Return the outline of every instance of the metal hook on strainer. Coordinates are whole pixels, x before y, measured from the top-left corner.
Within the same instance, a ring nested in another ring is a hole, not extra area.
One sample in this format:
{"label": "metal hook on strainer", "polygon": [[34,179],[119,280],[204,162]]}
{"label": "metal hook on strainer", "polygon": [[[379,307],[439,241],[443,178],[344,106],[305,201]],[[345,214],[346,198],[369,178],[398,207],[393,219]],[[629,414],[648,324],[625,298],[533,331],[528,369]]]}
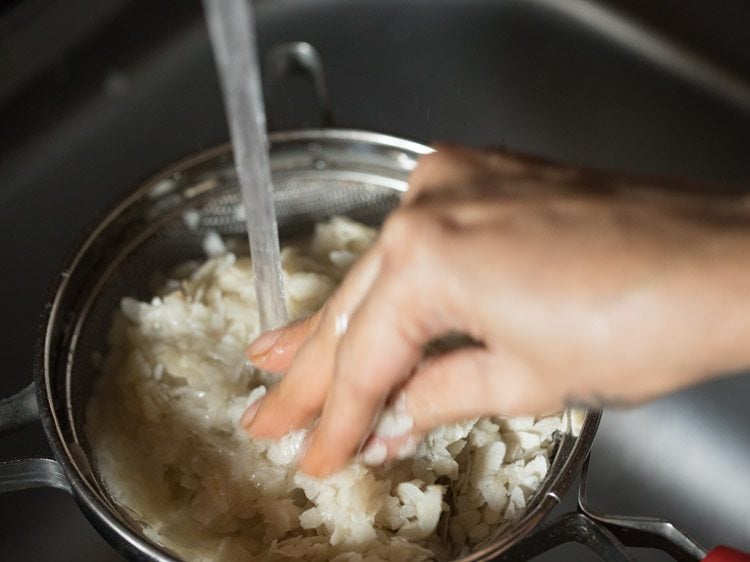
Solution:
{"label": "metal hook on strainer", "polygon": [[[321,56],[315,47],[306,42],[290,42],[278,45],[270,49],[265,59],[267,72],[264,79],[267,100],[272,99],[274,90],[282,79],[296,73],[306,74],[312,80],[315,90],[318,107],[323,127],[334,127],[333,111]],[[269,122],[273,115],[268,115]]]}
{"label": "metal hook on strainer", "polygon": [[531,533],[502,554],[493,562],[507,562],[530,559],[565,543],[576,542],[587,547],[607,562],[636,562],[636,558],[628,551],[627,547],[657,549],[666,553],[678,562],[696,562],[704,559],[708,552],[686,533],[667,520],[652,517],[599,514],[590,507],[587,496],[590,458],[590,453],[582,464],[580,479],[577,511],[564,514],[554,520],[539,526]]}

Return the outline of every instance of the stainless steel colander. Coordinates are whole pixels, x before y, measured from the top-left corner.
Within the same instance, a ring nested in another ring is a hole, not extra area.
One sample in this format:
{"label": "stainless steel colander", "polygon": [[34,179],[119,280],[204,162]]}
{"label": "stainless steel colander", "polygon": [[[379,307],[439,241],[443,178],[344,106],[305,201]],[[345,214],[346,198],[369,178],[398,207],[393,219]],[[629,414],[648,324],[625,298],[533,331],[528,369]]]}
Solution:
{"label": "stainless steel colander", "polygon": [[[34,383],[15,396],[0,403],[0,431],[10,431],[40,417],[55,458],[18,460],[0,464],[0,492],[47,485],[68,490],[97,529],[119,551],[135,560],[176,560],[167,550],[145,537],[138,526],[110,498],[96,471],[84,430],[85,410],[98,374],[94,357],[107,351],[106,337],[114,310],[124,296],[148,297],[153,289],[147,284],[156,272],[166,272],[183,261],[203,257],[202,242],[209,229],[226,236],[244,236],[244,222],[237,212],[241,204],[229,146],[221,146],[175,164],[134,191],[92,228],[65,263],[53,287],[42,322],[35,364]],[[396,204],[418,157],[431,151],[427,146],[372,132],[327,129],[278,133],[272,136],[271,162],[281,238],[296,237],[309,233],[315,223],[340,213],[376,226]],[[597,412],[588,412],[580,436],[562,435],[548,476],[531,502],[524,516],[514,524],[498,529],[465,560],[485,560],[505,550],[529,533],[558,502],[579,470],[591,446],[599,417]],[[197,228],[183,219],[190,209],[201,212]]]}

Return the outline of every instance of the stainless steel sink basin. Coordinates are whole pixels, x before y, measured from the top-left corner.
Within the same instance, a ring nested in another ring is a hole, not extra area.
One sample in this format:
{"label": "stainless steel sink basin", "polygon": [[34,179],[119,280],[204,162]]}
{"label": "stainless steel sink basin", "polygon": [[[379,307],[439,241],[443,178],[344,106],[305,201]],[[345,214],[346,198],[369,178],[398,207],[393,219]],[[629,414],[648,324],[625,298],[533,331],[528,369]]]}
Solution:
{"label": "stainless steel sink basin", "polygon": [[[562,159],[605,167],[719,180],[750,188],[750,98],[746,74],[672,41],[669,34],[647,29],[607,7],[610,3],[497,0],[368,1],[270,0],[258,2],[262,48],[293,39],[314,43],[324,58],[337,125],[383,131],[424,140],[447,139],[478,145],[506,145]],[[30,378],[35,323],[44,300],[44,291],[64,252],[84,226],[115,197],[149,173],[194,150],[228,138],[209,47],[198,5],[165,1],[162,16],[175,12],[174,18],[149,24],[144,2],[133,2],[52,71],[0,108],[3,136],[0,157],[0,220],[6,241],[0,248],[3,289],[0,304],[4,317],[1,394],[19,390]],[[722,379],[628,411],[606,412],[592,455],[591,504],[604,511],[667,517],[708,547],[724,542],[750,550],[750,487],[749,482],[750,376]],[[0,503],[0,547],[6,560],[117,560],[121,558],[92,530],[69,498],[58,492],[41,490],[5,496]],[[310,85],[293,78],[275,90],[268,107],[276,128],[318,124]],[[2,441],[2,458],[45,452],[41,430],[32,427]],[[546,560],[590,560],[581,547],[565,547],[539,558]],[[643,560],[665,560],[664,556],[641,552]],[[563,507],[572,509],[572,494]]]}

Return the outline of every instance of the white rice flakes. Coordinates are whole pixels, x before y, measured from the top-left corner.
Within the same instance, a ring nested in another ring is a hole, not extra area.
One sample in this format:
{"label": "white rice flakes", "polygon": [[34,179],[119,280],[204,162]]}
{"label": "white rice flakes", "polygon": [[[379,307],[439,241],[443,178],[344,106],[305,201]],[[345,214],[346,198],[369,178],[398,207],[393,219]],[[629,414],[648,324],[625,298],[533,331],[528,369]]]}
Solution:
{"label": "white rice flakes", "polygon": [[[89,435],[99,471],[113,498],[144,524],[146,535],[186,559],[200,561],[270,560],[399,561],[442,560],[465,553],[503,522],[518,517],[547,473],[555,436],[567,421],[558,416],[510,419],[482,418],[446,426],[430,433],[412,457],[384,467],[370,467],[358,462],[322,481],[295,472],[294,463],[305,433],[294,432],[279,442],[249,439],[237,422],[247,406],[264,393],[268,381],[245,361],[244,349],[260,331],[249,260],[223,252],[191,270],[188,278],[167,281],[165,292],[147,303],[125,298],[110,330],[111,351],[87,413]],[[321,306],[354,260],[374,241],[376,231],[347,219],[337,218],[320,225],[308,247],[287,247],[282,253],[290,318],[306,315]],[[212,254],[224,246],[212,238],[208,249]]]}

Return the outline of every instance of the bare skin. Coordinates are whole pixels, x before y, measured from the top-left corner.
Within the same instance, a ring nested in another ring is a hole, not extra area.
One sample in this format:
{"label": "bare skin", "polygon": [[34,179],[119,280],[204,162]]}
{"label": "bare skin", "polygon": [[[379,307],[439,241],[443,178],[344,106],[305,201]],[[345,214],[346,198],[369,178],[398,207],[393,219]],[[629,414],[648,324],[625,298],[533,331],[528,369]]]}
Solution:
{"label": "bare skin", "polygon": [[[324,308],[312,317],[261,336],[248,348],[248,357],[261,369],[285,373],[280,383],[246,413],[241,423],[252,436],[276,438],[319,420],[311,434],[299,469],[314,476],[327,476],[344,467],[363,447],[386,400],[398,394],[414,424],[408,434],[384,440],[391,458],[404,443],[441,424],[477,416],[538,414],[559,410],[572,401],[635,403],[750,365],[750,202],[738,196],[697,194],[701,189],[655,180],[601,174],[511,154],[444,147],[420,161],[401,207],[387,220],[376,243],[356,265]],[[482,345],[462,348],[422,362],[424,344],[449,332],[465,333]]]}

